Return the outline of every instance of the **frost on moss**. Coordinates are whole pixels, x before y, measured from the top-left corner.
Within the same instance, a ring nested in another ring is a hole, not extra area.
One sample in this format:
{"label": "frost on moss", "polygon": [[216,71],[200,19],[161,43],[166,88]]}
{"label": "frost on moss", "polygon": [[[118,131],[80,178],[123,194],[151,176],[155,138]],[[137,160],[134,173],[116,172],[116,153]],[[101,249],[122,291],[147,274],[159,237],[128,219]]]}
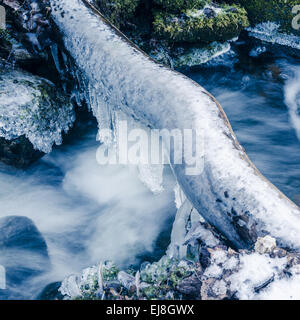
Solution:
{"label": "frost on moss", "polygon": [[155,12],[154,29],[158,36],[172,42],[202,42],[225,41],[237,37],[242,29],[249,26],[247,12],[242,8],[238,6],[229,6],[225,5],[221,8],[211,7],[205,7],[204,10],[186,10],[179,15],[163,12],[161,11]]}
{"label": "frost on moss", "polygon": [[205,7],[203,6],[211,1],[209,0],[154,0],[154,3],[161,6],[165,9],[169,11],[173,11],[176,12],[187,9],[199,9]]}
{"label": "frost on moss", "polygon": [[133,18],[136,9],[140,1],[141,0],[97,0],[96,3],[99,8],[104,15],[118,28],[127,24],[128,21]]}
{"label": "frost on moss", "polygon": [[236,0],[233,2],[238,3],[244,7],[248,11],[249,19],[252,25],[264,22],[275,22],[281,25],[281,31],[291,33],[299,33],[299,31],[294,30],[292,27],[292,21],[294,16],[291,9],[296,5],[300,5],[299,0]]}

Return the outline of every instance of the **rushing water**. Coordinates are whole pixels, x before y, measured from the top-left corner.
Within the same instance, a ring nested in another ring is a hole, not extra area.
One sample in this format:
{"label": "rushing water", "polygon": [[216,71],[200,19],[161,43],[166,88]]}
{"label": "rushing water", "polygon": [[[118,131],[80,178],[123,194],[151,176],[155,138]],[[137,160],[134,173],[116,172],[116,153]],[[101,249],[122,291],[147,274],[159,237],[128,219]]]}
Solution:
{"label": "rushing water", "polygon": [[[165,169],[164,192],[154,195],[140,181],[135,167],[114,166],[100,167],[96,161],[96,151],[98,144],[95,140],[97,129],[96,122],[85,119],[84,126],[88,128],[75,137],[69,136],[65,143],[25,172],[2,167],[0,171],[0,218],[9,215],[19,215],[26,216],[33,220],[47,242],[50,259],[49,268],[43,273],[31,278],[21,277],[17,283],[10,283],[7,291],[1,289],[2,298],[35,298],[44,286],[51,282],[61,280],[67,275],[75,273],[104,259],[111,259],[122,266],[128,266],[145,259],[158,259],[166,248],[173,219],[176,211],[173,192],[175,181],[169,171]],[[211,64],[197,69],[186,71],[187,75],[194,79],[216,96],[223,106],[240,141],[255,164],[278,188],[295,200],[300,193],[300,154],[299,99],[300,73],[296,58],[286,57],[278,57],[266,54],[256,57],[237,47],[238,54],[229,56],[220,64]],[[21,255],[16,257],[12,263],[21,268],[23,260]],[[40,264],[33,254],[31,258],[33,267]],[[8,262],[5,255],[0,258],[0,263],[5,266]]]}
{"label": "rushing water", "polygon": [[[72,273],[78,273],[84,268],[100,262],[102,260],[113,260],[120,266],[127,267],[138,262],[142,259],[153,260],[163,255],[168,243],[168,238],[176,210],[173,193],[175,182],[169,171],[165,169],[164,191],[158,194],[152,194],[144,184],[139,180],[137,168],[118,165],[100,166],[96,160],[96,152],[99,145],[96,141],[97,127],[95,120],[84,124],[90,127],[84,135],[77,139],[68,138],[69,142],[53,151],[50,155],[46,156],[26,172],[11,170],[5,167],[0,170],[0,199],[1,205],[0,218],[9,215],[19,215],[26,216],[32,219],[46,240],[50,257],[49,271],[28,280],[26,273],[19,283],[8,283],[8,291],[0,290],[3,298],[34,298],[44,286],[54,281],[61,280],[66,276]],[[22,268],[23,258],[29,252],[20,252],[14,260],[15,265]],[[0,264],[5,266],[12,263],[0,255]],[[38,259],[30,264],[34,269],[41,263]],[[36,259],[33,254],[31,259]]]}

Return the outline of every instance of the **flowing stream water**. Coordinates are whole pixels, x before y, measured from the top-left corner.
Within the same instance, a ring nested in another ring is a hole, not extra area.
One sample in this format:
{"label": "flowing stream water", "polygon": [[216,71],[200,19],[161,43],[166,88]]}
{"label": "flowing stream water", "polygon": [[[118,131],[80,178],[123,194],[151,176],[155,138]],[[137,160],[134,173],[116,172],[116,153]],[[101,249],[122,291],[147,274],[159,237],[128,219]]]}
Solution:
{"label": "flowing stream water", "polygon": [[[45,285],[55,281],[59,281],[69,274],[75,273],[102,260],[109,259],[124,267],[146,260],[153,261],[159,259],[167,248],[172,225],[176,212],[174,197],[175,180],[167,166],[164,172],[164,191],[153,195],[138,178],[137,168],[118,165],[108,166],[98,166],[96,159],[96,151],[99,145],[96,141],[97,123],[91,119],[83,121],[86,128],[81,135],[69,136],[61,147],[57,148],[26,171],[21,171],[1,166],[0,171],[0,218],[10,215],[26,216],[33,220],[47,242],[50,259],[47,269],[34,276],[23,275],[8,285],[7,290],[0,290],[1,299],[22,299],[35,298]],[[183,71],[190,77],[201,84],[217,98],[225,110],[239,140],[246,150],[251,159],[264,175],[282,191],[296,201],[300,199],[300,71],[296,58],[286,57],[251,57],[243,50],[237,54],[225,56],[219,64],[209,64],[197,69]],[[0,255],[0,265],[13,265],[22,271],[23,255]],[[31,269],[38,269],[41,263],[33,254],[30,258]]]}

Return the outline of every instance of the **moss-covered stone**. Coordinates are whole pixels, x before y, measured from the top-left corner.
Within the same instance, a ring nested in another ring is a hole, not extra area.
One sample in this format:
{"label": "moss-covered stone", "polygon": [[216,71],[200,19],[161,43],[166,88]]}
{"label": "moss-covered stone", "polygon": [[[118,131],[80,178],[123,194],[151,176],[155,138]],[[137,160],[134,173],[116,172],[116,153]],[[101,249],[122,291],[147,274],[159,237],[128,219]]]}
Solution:
{"label": "moss-covered stone", "polygon": [[133,17],[136,9],[138,5],[140,2],[140,0],[97,0],[97,4],[102,13],[117,27],[120,28],[121,26],[125,26]]}
{"label": "moss-covered stone", "polygon": [[292,28],[292,21],[294,17],[292,10],[293,7],[300,4],[299,0],[234,0],[235,3],[238,3],[244,7],[248,11],[249,19],[252,25],[263,22],[271,21],[272,22],[280,23],[281,27],[281,31],[291,33],[300,33]]}
{"label": "moss-covered stone", "polygon": [[177,12],[188,9],[199,9],[203,8],[205,4],[210,3],[210,0],[154,0],[154,3],[161,6],[168,11],[172,11]]}
{"label": "moss-covered stone", "polygon": [[249,23],[246,10],[238,6],[233,6],[223,5],[222,8],[208,9],[213,11],[211,16],[207,15],[204,10],[186,10],[179,15],[168,13],[161,11],[155,12],[154,29],[158,36],[172,42],[200,42],[225,41],[233,38],[239,35],[240,31],[245,27],[249,26]]}

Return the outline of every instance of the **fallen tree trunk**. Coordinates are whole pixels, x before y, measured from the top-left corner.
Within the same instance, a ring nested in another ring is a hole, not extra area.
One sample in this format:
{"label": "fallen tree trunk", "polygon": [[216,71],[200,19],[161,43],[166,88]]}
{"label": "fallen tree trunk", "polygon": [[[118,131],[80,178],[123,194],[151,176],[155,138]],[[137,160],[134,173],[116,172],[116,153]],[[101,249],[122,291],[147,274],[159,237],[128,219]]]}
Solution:
{"label": "fallen tree trunk", "polygon": [[52,18],[62,35],[65,47],[76,63],[76,74],[80,79],[86,99],[98,120],[100,128],[106,125],[110,127],[113,111],[119,109],[150,128],[171,130],[176,129],[191,129],[203,132],[204,146],[204,170],[198,175],[186,175],[187,164],[171,166],[179,185],[190,202],[205,219],[230,241],[231,245],[236,248],[247,248],[252,246],[259,236],[270,234],[275,237],[280,245],[296,249],[300,247],[300,209],[264,177],[252,163],[239,143],[222,108],[215,98],[199,85],[183,75],[156,63],[132,43],[118,30],[113,26],[86,0],[51,0]]}

